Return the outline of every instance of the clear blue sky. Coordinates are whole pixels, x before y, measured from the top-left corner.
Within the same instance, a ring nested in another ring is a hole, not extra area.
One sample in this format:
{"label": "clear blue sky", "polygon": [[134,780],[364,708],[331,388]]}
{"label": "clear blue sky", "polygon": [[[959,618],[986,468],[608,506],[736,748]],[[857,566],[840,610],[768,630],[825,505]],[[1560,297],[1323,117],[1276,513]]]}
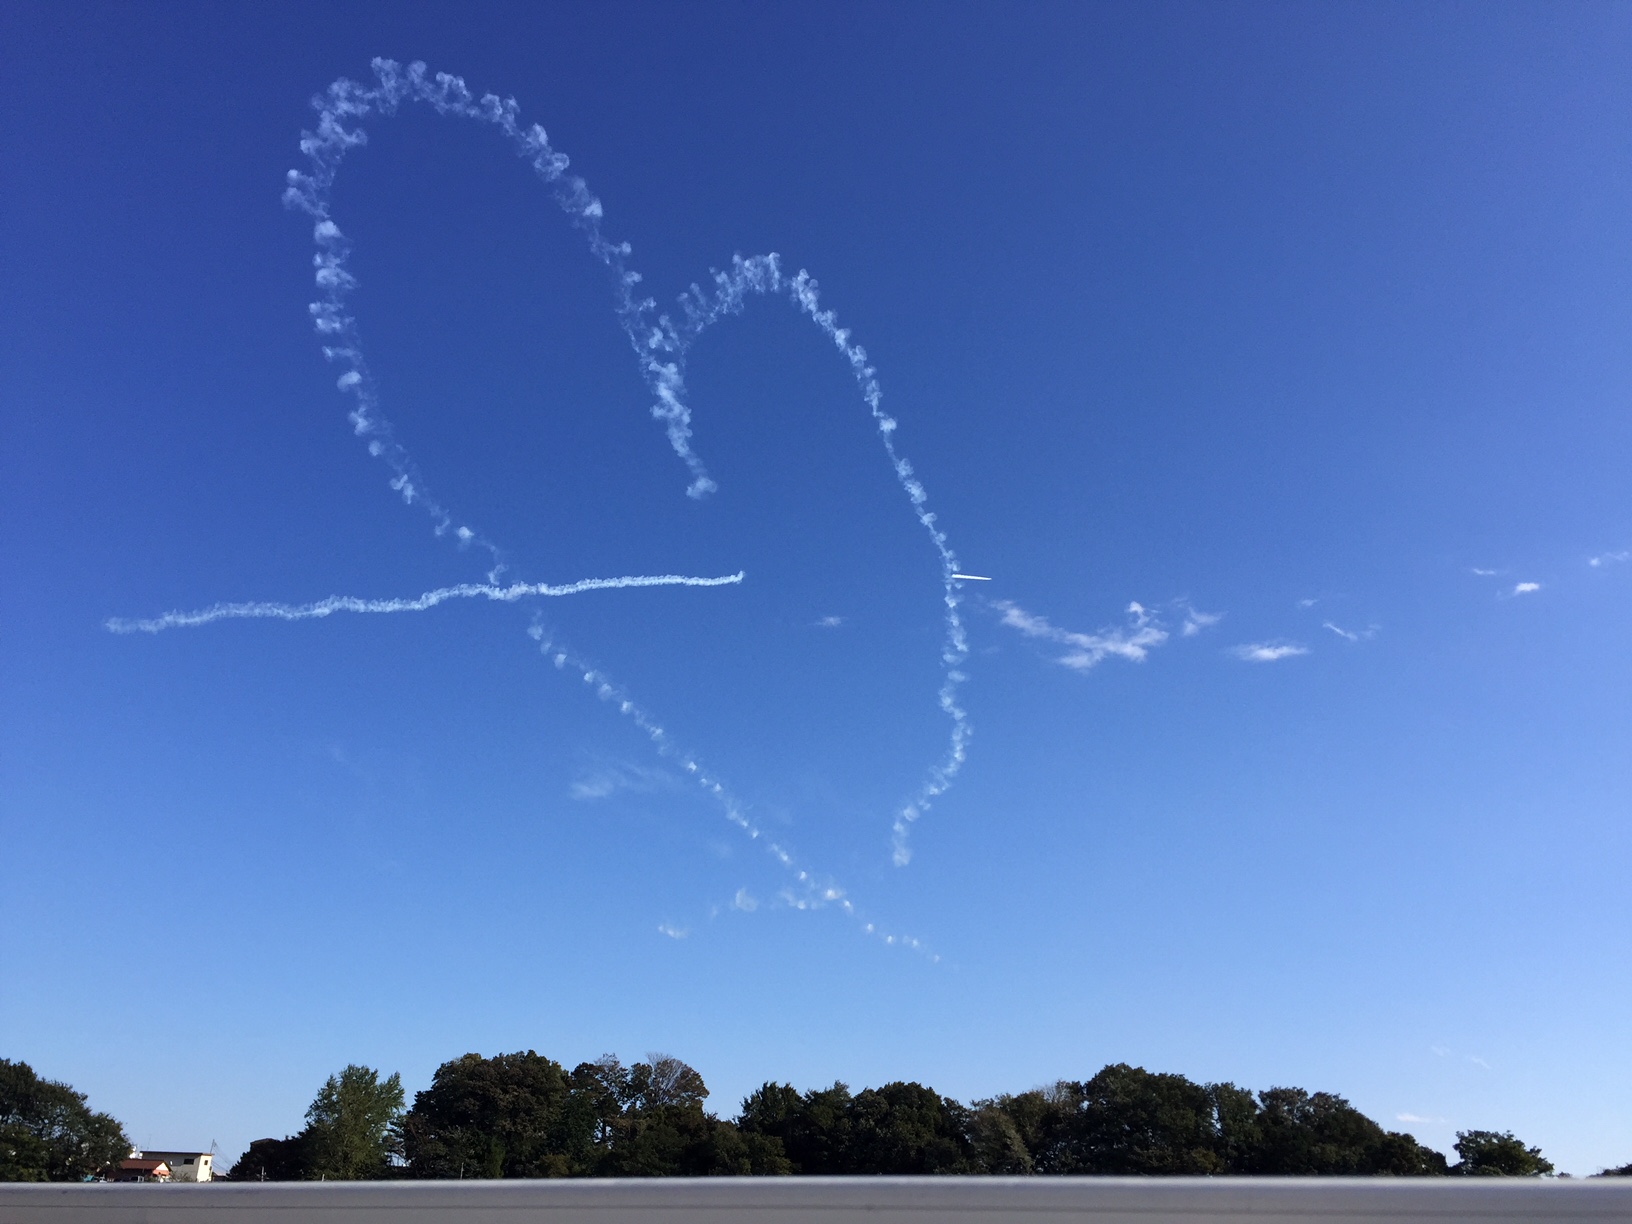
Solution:
{"label": "clear blue sky", "polygon": [[[1576,1174],[1632,1159],[1631,900],[1632,424],[1632,10],[1608,5],[11,5],[0,16],[6,185],[0,211],[0,1053],[77,1085],[154,1147],[290,1133],[323,1077],[351,1060],[402,1073],[411,1091],[446,1057],[532,1047],[562,1061],[670,1051],[701,1069],[723,1114],[763,1078],[859,1086],[907,1077],[967,1100],[1128,1061],[1201,1079],[1325,1089],[1443,1149],[1458,1128],[1512,1129]],[[103,622],[238,601],[406,597],[483,577],[490,563],[391,492],[313,331],[313,219],[279,200],[316,93],[379,56],[428,64],[516,100],[585,179],[660,309],[739,253],[806,270],[876,367],[886,410],[961,566],[994,581],[962,585],[969,759],[892,863],[891,823],[945,755],[942,572],[841,354],[784,299],[757,299],[694,343],[685,372],[695,448],[719,488],[693,499],[586,238],[494,129],[406,103],[344,161],[331,195],[380,408],[440,503],[505,549],[505,583],[744,571],[741,585],[618,590],[286,623],[258,618],[118,636]],[[542,658],[531,628],[614,680],[667,735],[671,756],[575,671]],[[684,771],[688,755],[735,796],[756,843]],[[770,840],[796,855],[814,891],[765,852]]]}

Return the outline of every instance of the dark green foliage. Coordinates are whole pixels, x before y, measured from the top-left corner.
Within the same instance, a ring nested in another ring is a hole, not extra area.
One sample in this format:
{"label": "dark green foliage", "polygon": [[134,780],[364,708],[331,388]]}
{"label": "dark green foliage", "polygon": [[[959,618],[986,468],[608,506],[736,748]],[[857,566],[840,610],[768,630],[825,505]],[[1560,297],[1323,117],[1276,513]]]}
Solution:
{"label": "dark green foliage", "polygon": [[1455,1147],[1462,1160],[1449,1170],[1452,1174],[1478,1176],[1540,1176],[1553,1173],[1555,1167],[1542,1156],[1539,1147],[1527,1147],[1510,1132],[1499,1133],[1491,1131],[1462,1131],[1457,1133]]}
{"label": "dark green foliage", "polygon": [[1055,1090],[1063,1111],[1061,1153],[1066,1166],[1057,1171],[1127,1175],[1211,1174],[1224,1171],[1217,1147],[1212,1101],[1205,1088],[1179,1075],[1152,1073],[1122,1063],[1106,1067],[1086,1083],[1060,1083]]}
{"label": "dark green foliage", "polygon": [[1240,1162],[1239,1172],[1292,1175],[1427,1175],[1445,1173],[1444,1157],[1417,1144],[1410,1136],[1386,1131],[1339,1096],[1326,1093],[1308,1093],[1299,1088],[1273,1088],[1259,1094],[1260,1110],[1256,1119],[1257,1141]]}
{"label": "dark green foliage", "polygon": [[0,1181],[87,1181],[104,1168],[128,1156],[132,1148],[119,1123],[108,1114],[90,1111],[85,1096],[67,1085],[39,1078],[27,1063],[0,1059]]}
{"label": "dark green foliage", "polygon": [[863,1090],[851,1100],[847,1172],[877,1174],[978,1173],[969,1136],[968,1109],[917,1083],[893,1082],[880,1088]]}
{"label": "dark green foliage", "polygon": [[[571,1070],[532,1051],[486,1057],[473,1053],[443,1064],[404,1116],[397,1076],[382,1081],[368,1068],[349,1067],[320,1091],[300,1136],[257,1141],[233,1169],[233,1179],[384,1176],[396,1171],[420,1178],[619,1176],[1034,1174],[1149,1176],[1192,1175],[1444,1175],[1448,1162],[1408,1134],[1387,1131],[1335,1094],[1274,1087],[1257,1094],[1229,1083],[1206,1084],[1121,1063],[1106,1066],[1091,1078],[963,1105],[920,1084],[900,1081],[854,1093],[843,1083],[801,1092],[789,1084],[767,1082],[745,1099],[735,1123],[705,1110],[709,1090],[697,1070],[665,1054],[626,1066],[610,1054]],[[1552,1164],[1509,1134],[1463,1132],[1458,1135],[1458,1174],[1535,1175],[1552,1172]],[[406,1168],[390,1163],[400,1151]]]}
{"label": "dark green foliage", "polygon": [[1627,1163],[1629,1164],[1613,1168],[1608,1168],[1593,1176],[1606,1177],[1623,1176],[1632,1177],[1632,1162]]}
{"label": "dark green foliage", "polygon": [[787,1172],[786,1163],[774,1147],[762,1143],[750,1144],[734,1125],[707,1113],[702,1105],[709,1092],[700,1074],[677,1058],[653,1054],[650,1061],[625,1068],[611,1055],[574,1071],[595,1093],[603,1119],[604,1151],[598,1171],[606,1175],[634,1177],[677,1176],[716,1176]]}
{"label": "dark green foliage", "polygon": [[[852,1095],[844,1083],[800,1095],[791,1086],[767,1083],[745,1100],[738,1125],[744,1132],[779,1141],[793,1172],[810,1175],[971,1173],[986,1171],[976,1154],[976,1131],[970,1110],[917,1083],[897,1082]],[[978,1130],[984,1141],[1010,1163],[1024,1163],[1023,1150],[1009,1124],[986,1119]]]}
{"label": "dark green foliage", "polygon": [[403,1148],[410,1174],[417,1177],[708,1176],[791,1172],[779,1144],[739,1130],[704,1110],[708,1090],[701,1076],[684,1062],[661,1054],[628,1067],[609,1055],[566,1072],[561,1065],[532,1051],[485,1058],[473,1053],[442,1065],[402,1122]]}
{"label": "dark green foliage", "polygon": [[1034,1161],[1013,1118],[992,1102],[977,1103],[968,1115],[968,1135],[974,1167],[972,1171],[1009,1176],[1034,1173]]}
{"label": "dark green foliage", "polygon": [[584,1100],[574,1098],[572,1081],[559,1063],[530,1051],[487,1058],[472,1053],[439,1066],[430,1088],[417,1094],[401,1128],[404,1151],[412,1176],[438,1178],[558,1177],[587,1172],[594,1167],[597,1116]]}
{"label": "dark green foliage", "polygon": [[1207,1090],[1212,1102],[1217,1138],[1217,1150],[1225,1169],[1231,1172],[1243,1172],[1250,1163],[1260,1139],[1258,1120],[1260,1108],[1257,1098],[1251,1091],[1227,1082],[1208,1085]]}
{"label": "dark green foliage", "polygon": [[1406,1135],[1386,1132],[1339,1097],[1293,1089],[1271,1089],[1257,1096],[1232,1084],[1199,1085],[1184,1077],[1115,1064],[1084,1083],[1061,1081],[1049,1089],[1002,1097],[979,1106],[1006,1114],[1039,1173],[1125,1175],[1284,1174],[1288,1175],[1361,1174],[1429,1175],[1446,1172],[1444,1158]]}
{"label": "dark green foliage", "polygon": [[226,1179],[236,1181],[290,1181],[306,1179],[311,1165],[310,1155],[304,1134],[280,1139],[270,1137],[252,1141],[247,1150],[225,1175]]}
{"label": "dark green foliage", "polygon": [[802,1095],[789,1085],[767,1083],[745,1100],[738,1124],[742,1131],[779,1142],[793,1173],[812,1175],[830,1175],[848,1171],[851,1094],[847,1086],[839,1082],[827,1089],[812,1090]]}

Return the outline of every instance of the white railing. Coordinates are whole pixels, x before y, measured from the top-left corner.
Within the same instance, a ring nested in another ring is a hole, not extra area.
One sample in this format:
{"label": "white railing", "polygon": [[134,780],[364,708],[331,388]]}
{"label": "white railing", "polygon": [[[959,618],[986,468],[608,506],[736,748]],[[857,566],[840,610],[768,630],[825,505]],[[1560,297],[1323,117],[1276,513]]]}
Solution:
{"label": "white railing", "polygon": [[1358,1224],[1376,1221],[1430,1221],[1436,1224],[1512,1221],[1632,1222],[1632,1180],[1184,1178],[908,1178],[881,1177],[623,1180],[151,1185],[0,1185],[0,1224],[502,1224],[705,1224],[902,1224],[1090,1221],[1094,1224],[1274,1221],[1278,1224]]}

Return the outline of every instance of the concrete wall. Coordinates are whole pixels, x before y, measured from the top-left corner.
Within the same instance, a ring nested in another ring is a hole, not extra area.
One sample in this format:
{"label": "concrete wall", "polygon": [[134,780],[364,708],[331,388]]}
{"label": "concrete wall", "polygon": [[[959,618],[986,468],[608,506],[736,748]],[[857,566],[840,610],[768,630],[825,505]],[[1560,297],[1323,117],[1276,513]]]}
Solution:
{"label": "concrete wall", "polygon": [[630,1181],[315,1183],[172,1185],[0,1185],[0,1224],[504,1224],[832,1224],[1068,1224],[1163,1224],[1167,1222],[1322,1224],[1403,1221],[1464,1224],[1511,1221],[1632,1222],[1632,1179],[1569,1180],[1443,1179],[789,1178]]}

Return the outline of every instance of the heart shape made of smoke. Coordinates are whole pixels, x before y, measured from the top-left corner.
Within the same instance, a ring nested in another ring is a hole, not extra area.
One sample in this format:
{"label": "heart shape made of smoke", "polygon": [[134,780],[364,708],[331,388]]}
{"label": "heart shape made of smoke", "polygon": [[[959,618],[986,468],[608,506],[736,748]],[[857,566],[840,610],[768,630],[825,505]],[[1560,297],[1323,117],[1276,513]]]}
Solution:
{"label": "heart shape made of smoke", "polygon": [[[500,545],[439,501],[385,415],[347,300],[357,281],[346,268],[352,245],[332,214],[332,187],[347,153],[367,142],[367,122],[392,116],[407,102],[496,129],[535,173],[611,275],[615,312],[671,446],[688,471],[687,496],[704,500],[718,488],[695,446],[686,383],[687,355],[702,333],[754,300],[780,298],[822,332],[850,371],[898,483],[936,554],[944,613],[936,702],[950,726],[948,743],[910,796],[895,809],[891,824],[891,859],[897,867],[910,862],[912,826],[950,785],[964,762],[971,727],[958,698],[969,648],[960,611],[962,578],[948,540],[928,507],[927,491],[896,444],[897,420],[883,410],[883,392],[867,352],[820,302],[816,280],[804,269],[788,274],[776,253],[742,258],[681,294],[673,311],[660,312],[631,265],[632,247],[605,235],[603,206],[537,124],[523,125],[516,100],[474,95],[456,75],[429,73],[424,64],[375,59],[372,84],[340,78],[313,102],[319,118],[299,143],[308,165],[288,173],[284,201],[313,218],[314,266],[318,297],[309,308],[326,357],[343,368],[336,384],[350,400],[349,419],[368,451],[390,470],[390,485],[405,503],[427,513],[436,536],[488,556],[486,578],[392,600],[334,596],[304,604],[240,602],[142,619],[110,619],[112,632],[154,632],[236,618],[314,619],[342,612],[387,614],[424,611],[456,598],[505,602],[569,596],[596,590],[659,586],[717,587],[741,584],[746,575],[638,574],[552,584],[506,580],[507,561]],[[529,632],[556,668],[576,673],[595,695],[629,720],[747,836],[765,847],[791,878],[782,899],[799,908],[837,907],[880,940],[924,950],[916,939],[883,931],[864,917],[838,882],[810,871],[751,817],[723,779],[687,750],[620,683],[535,620]]]}

